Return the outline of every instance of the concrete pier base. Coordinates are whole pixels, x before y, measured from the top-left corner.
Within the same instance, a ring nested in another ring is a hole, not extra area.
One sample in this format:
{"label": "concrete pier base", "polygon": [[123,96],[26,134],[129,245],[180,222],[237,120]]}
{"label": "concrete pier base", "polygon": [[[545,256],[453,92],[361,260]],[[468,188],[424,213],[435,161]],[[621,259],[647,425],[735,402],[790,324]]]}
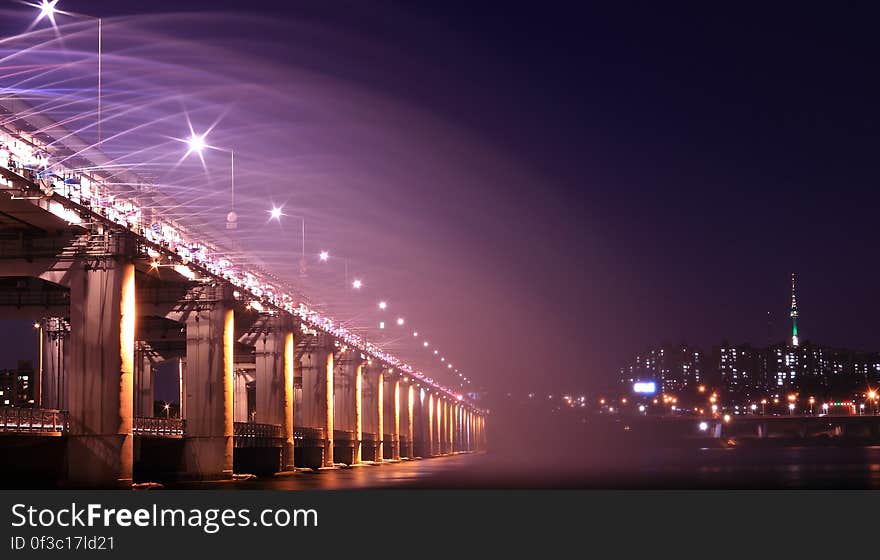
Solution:
{"label": "concrete pier base", "polygon": [[187,478],[208,479],[232,478],[233,470],[234,318],[230,299],[205,304],[199,301],[198,306],[186,319],[186,420],[184,452],[183,476]]}
{"label": "concrete pier base", "polygon": [[130,487],[132,480],[133,458],[133,437],[132,433],[135,305],[134,264],[120,260],[106,260],[96,265],[78,262],[71,270],[70,285],[71,296],[69,364],[67,370],[70,432],[67,437],[68,481],[75,486],[102,487]]}
{"label": "concrete pier base", "polygon": [[316,438],[305,440],[302,455],[305,465],[311,468],[318,468],[322,466],[332,466],[334,462],[333,449],[334,413],[333,409],[334,357],[331,348],[319,348],[303,355],[300,360],[302,365],[302,417],[305,428],[321,430],[320,441]]}

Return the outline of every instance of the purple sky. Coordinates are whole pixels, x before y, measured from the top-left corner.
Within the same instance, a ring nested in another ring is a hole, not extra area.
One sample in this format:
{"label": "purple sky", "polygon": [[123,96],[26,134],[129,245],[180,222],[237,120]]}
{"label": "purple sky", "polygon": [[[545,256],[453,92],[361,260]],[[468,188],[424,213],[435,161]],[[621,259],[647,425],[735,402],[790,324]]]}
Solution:
{"label": "purple sky", "polygon": [[[629,355],[653,343],[685,340],[707,348],[723,340],[765,343],[769,310],[773,339],[786,336],[789,273],[799,272],[802,334],[813,342],[878,350],[875,288],[878,266],[874,257],[880,116],[876,105],[880,84],[872,65],[878,52],[867,13],[771,10],[758,4],[714,13],[704,2],[672,9],[648,3],[591,9],[561,3],[553,7],[445,2],[418,8],[402,3],[268,3],[238,2],[154,1],[149,11],[222,9],[223,15],[112,17],[116,14],[146,14],[142,3],[61,1],[66,9],[106,16],[108,92],[120,92],[118,108],[145,102],[137,89],[180,90],[184,99],[155,110],[163,116],[186,110],[198,129],[220,119],[209,141],[240,151],[239,206],[242,247],[296,282],[300,224],[292,215],[305,215],[309,255],[323,249],[350,260],[350,274],[365,279],[360,294],[345,287],[341,260],[331,270],[311,269],[303,288],[334,315],[366,329],[380,321],[375,302],[389,300],[388,318],[400,314],[478,383],[493,391],[580,390],[609,379]],[[148,144],[167,189],[220,228],[227,208],[225,154],[209,154],[210,179],[192,159],[171,172],[178,148],[146,133],[119,141],[119,152]],[[429,373],[440,365],[409,340],[394,343],[394,350]],[[265,221],[270,204],[283,204],[288,217],[279,225]],[[85,50],[90,39],[85,23],[67,46]],[[186,134],[182,118],[162,124],[172,137]],[[118,126],[154,116],[145,108]],[[13,21],[0,27],[20,31]]]}

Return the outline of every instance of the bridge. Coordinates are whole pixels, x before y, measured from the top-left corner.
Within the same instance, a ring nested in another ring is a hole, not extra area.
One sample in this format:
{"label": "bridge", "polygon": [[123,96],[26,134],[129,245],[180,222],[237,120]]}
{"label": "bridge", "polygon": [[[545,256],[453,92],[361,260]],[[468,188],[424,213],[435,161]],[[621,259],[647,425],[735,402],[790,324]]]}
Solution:
{"label": "bridge", "polygon": [[635,437],[658,442],[690,441],[707,443],[711,440],[729,440],[758,443],[765,439],[768,444],[774,441],[801,441],[824,438],[829,442],[843,442],[854,439],[880,441],[880,415],[825,415],[757,415],[753,414],[737,415],[724,414],[708,416],[638,416],[622,418],[613,420],[619,428]]}
{"label": "bridge", "polygon": [[[35,110],[20,114],[0,103],[0,316],[34,319],[41,338],[41,368],[34,382],[34,408],[0,408],[0,446],[10,437],[56,437],[63,441],[64,481],[75,486],[131,486],[137,464],[182,478],[224,479],[241,469],[275,472],[401,460],[483,450],[486,445],[486,411],[460,393],[441,384],[312,308],[294,288],[262,269],[241,264],[188,226],[162,217],[162,195],[121,169],[103,170],[102,155]],[[168,362],[176,365],[181,418],[154,417],[154,371]]]}

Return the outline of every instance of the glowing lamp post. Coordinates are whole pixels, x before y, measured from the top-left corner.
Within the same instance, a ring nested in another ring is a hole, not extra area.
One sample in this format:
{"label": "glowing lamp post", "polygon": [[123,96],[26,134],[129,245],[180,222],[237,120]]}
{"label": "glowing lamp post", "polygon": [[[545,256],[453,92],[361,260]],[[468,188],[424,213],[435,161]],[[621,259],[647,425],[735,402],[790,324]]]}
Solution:
{"label": "glowing lamp post", "polygon": [[31,28],[45,18],[50,22],[53,28],[57,30],[55,15],[60,13],[65,15],[78,17],[93,20],[97,22],[98,39],[97,54],[97,122],[98,144],[102,144],[102,64],[103,42],[102,19],[82,14],[62,11],[57,8],[58,0],[41,0],[41,4],[25,3],[39,9],[39,13]]}

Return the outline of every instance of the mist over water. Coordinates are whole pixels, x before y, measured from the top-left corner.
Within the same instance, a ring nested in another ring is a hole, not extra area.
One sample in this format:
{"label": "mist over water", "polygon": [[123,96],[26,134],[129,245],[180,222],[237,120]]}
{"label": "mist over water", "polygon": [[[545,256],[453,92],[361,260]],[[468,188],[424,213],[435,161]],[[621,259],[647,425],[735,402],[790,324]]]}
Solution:
{"label": "mist over water", "polygon": [[[500,332],[495,325],[520,320],[530,307],[520,275],[508,275],[493,261],[501,243],[507,243],[519,211],[509,197],[510,186],[535,184],[527,169],[472,132],[361,80],[364,65],[375,59],[394,59],[396,73],[413,63],[398,51],[351,33],[311,23],[240,14],[199,13],[107,18],[103,22],[101,149],[110,159],[108,167],[137,174],[117,179],[121,191],[149,186],[168,196],[161,209],[164,216],[176,219],[226,248],[236,261],[258,265],[282,278],[314,305],[450,387],[463,382],[446,367],[449,362],[483,388],[500,354],[517,334]],[[98,144],[96,21],[59,17],[58,30],[44,25],[23,34],[31,15],[7,9],[0,29],[7,38],[0,45],[0,86],[6,99],[16,99],[61,124],[45,132],[61,138],[80,137],[93,150]],[[204,134],[208,147],[202,155],[187,152],[186,138]],[[234,209],[238,217],[236,230],[226,230],[227,214]],[[420,345],[426,339],[443,353],[435,356]],[[376,302],[389,300],[389,313],[380,316]],[[281,220],[269,220],[272,207],[282,208]],[[355,293],[349,283],[360,278],[365,287]],[[319,262],[319,251],[329,251],[329,262]],[[405,326],[397,328],[396,317],[405,317]],[[510,307],[509,301],[525,302],[524,306]],[[380,319],[392,328],[378,329]]]}

